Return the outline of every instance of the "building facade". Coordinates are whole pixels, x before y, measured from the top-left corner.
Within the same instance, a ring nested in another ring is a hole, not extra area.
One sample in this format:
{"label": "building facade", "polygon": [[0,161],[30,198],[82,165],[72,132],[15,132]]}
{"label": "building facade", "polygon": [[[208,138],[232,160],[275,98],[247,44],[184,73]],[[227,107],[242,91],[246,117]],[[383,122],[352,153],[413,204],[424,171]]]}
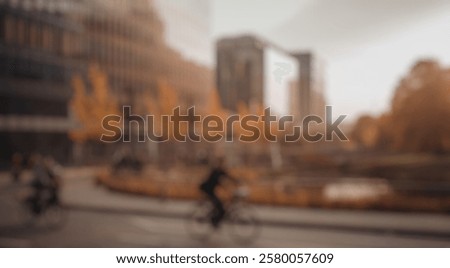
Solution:
{"label": "building facade", "polygon": [[[204,94],[212,85],[212,73],[210,69],[196,62],[185,59],[181,53],[168,45],[166,39],[167,30],[161,17],[161,12],[152,0],[83,0],[85,9],[82,16],[85,27],[86,58],[90,63],[99,65],[101,69],[107,73],[111,87],[122,105],[133,105],[137,107],[142,95],[148,93],[157,94],[157,88],[158,80],[162,79],[166,80],[174,87],[178,94],[181,106],[188,106],[203,102]],[[207,40],[209,34],[204,32],[205,36],[196,36],[195,39]],[[183,45],[184,39],[178,45]]]}
{"label": "building facade", "polygon": [[304,52],[302,53],[295,53],[291,54],[299,61],[301,67],[299,70],[299,103],[300,112],[302,115],[315,114],[323,117],[325,113],[325,104],[326,106],[324,87],[325,87],[323,78],[324,66],[322,60],[317,56],[310,52]]}
{"label": "building facade", "polygon": [[[107,75],[110,88],[119,105],[131,105],[135,113],[145,113],[143,96],[149,94],[156,98],[158,93],[158,81],[164,79],[177,91],[179,106],[186,107],[197,105],[205,105],[207,93],[212,87],[212,71],[207,67],[194,61],[186,60],[180,52],[167,45],[165,34],[165,26],[159,11],[152,0],[55,0],[39,1],[17,0],[0,0],[0,141],[1,149],[0,162],[6,162],[14,152],[29,153],[36,152],[53,155],[61,161],[70,161],[72,157],[72,144],[68,137],[69,132],[75,125],[68,105],[72,97],[71,80],[76,73],[87,79],[87,71],[90,65],[95,64]],[[204,38],[209,39],[206,32]]]}
{"label": "building facade", "polygon": [[147,0],[135,0],[131,1],[121,0],[83,0],[83,8],[80,15],[81,21],[85,28],[83,37],[86,63],[98,65],[101,70],[107,74],[110,87],[121,105],[133,105],[142,92],[154,90],[155,86],[155,77],[160,76],[164,72],[157,65],[159,54],[158,52],[163,45],[163,26],[159,19],[155,10],[149,5]]}
{"label": "building facade", "polygon": [[234,38],[225,38],[218,41],[217,46],[217,60],[216,81],[222,105],[222,107],[231,111],[237,111],[238,105],[243,104],[249,107],[259,104],[263,104],[264,98],[263,94],[264,80],[264,51],[266,44],[252,36],[242,36]]}
{"label": "building facade", "polygon": [[20,1],[2,0],[0,4],[0,148],[0,162],[7,161],[14,152],[51,154],[64,161],[70,154],[70,143],[67,133],[72,126],[69,114],[68,105],[71,96],[70,81],[73,73],[82,71],[84,64],[82,58],[80,36],[83,30],[83,26],[66,13],[69,8],[76,8],[76,2],[60,1]]}

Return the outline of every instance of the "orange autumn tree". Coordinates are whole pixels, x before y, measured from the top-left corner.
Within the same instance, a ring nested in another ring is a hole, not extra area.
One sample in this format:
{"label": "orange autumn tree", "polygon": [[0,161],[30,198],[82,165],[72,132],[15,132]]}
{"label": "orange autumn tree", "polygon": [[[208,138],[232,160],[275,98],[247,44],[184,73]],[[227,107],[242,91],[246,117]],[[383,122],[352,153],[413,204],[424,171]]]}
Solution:
{"label": "orange autumn tree", "polygon": [[148,92],[147,92],[143,95],[142,99],[144,107],[145,111],[146,110],[147,114],[153,116],[153,122],[147,122],[149,123],[148,128],[148,132],[153,131],[154,134],[159,136],[162,134],[161,119],[161,114],[158,101],[158,98],[154,96]]}
{"label": "orange autumn tree", "polygon": [[[163,123],[160,120],[162,119],[161,116],[170,116],[173,112],[173,111],[179,104],[178,94],[172,85],[165,79],[160,79],[157,81],[158,89],[158,103],[155,108],[151,109],[154,111],[157,111],[158,115],[157,131],[162,132]],[[167,127],[169,138],[173,137],[174,129],[174,125],[169,123],[168,127]]]}
{"label": "orange autumn tree", "polygon": [[[226,120],[228,116],[228,112],[222,106],[218,92],[218,90],[214,88],[214,89],[210,90],[207,99],[207,104],[204,111],[202,111],[203,117],[212,115],[217,116],[223,121],[221,122],[226,122]],[[201,128],[201,132],[205,135],[206,130],[204,130],[202,124],[198,127]]]}
{"label": "orange autumn tree", "polygon": [[[247,122],[247,124],[258,129],[259,133],[259,136],[252,142],[265,143],[267,142],[264,138],[264,133],[266,130],[264,122],[261,119],[264,114],[264,110],[262,105],[259,105],[255,107],[253,107],[253,110],[248,107],[248,105],[241,101],[237,105],[237,110],[241,120],[241,126],[242,124],[242,120],[245,116],[249,116],[249,115],[258,117],[258,121],[256,123],[255,121]],[[237,136],[244,135],[248,137],[253,134],[249,131],[244,129],[239,127],[240,128],[235,128],[235,133]],[[273,125],[272,123],[272,129],[274,126]],[[270,133],[274,133],[273,131]]]}
{"label": "orange autumn tree", "polygon": [[266,139],[266,134],[270,134],[276,137],[278,142],[280,142],[282,131],[279,130],[279,121],[280,117],[278,115],[276,121],[271,123],[270,125],[266,124],[262,119],[265,113],[265,109],[267,109],[263,105],[259,104],[254,106],[253,109],[249,109],[248,106],[243,103],[238,103],[238,109],[239,113],[242,117],[246,115],[255,115],[259,118],[258,122],[252,122],[251,125],[256,127],[259,130],[260,136],[257,140],[257,142],[264,144],[271,142]]}
{"label": "orange autumn tree", "polygon": [[447,122],[450,117],[450,69],[444,68],[432,60],[421,60],[414,65],[409,72],[399,83],[395,91],[392,101],[390,110],[380,117],[373,120],[367,117],[362,117],[357,123],[353,132],[353,139],[361,145],[368,142],[370,146],[365,146],[377,149],[416,152],[434,152],[439,153],[450,152],[450,126]]}
{"label": "orange autumn tree", "polygon": [[352,131],[351,136],[352,140],[362,147],[370,149],[376,148],[379,139],[380,127],[379,123],[380,119],[367,115],[362,115],[357,121]]}
{"label": "orange autumn tree", "polygon": [[[226,123],[229,116],[235,115],[239,116],[241,121],[233,123],[233,131],[232,135],[237,138],[243,135],[248,136],[253,134],[249,131],[245,130],[241,127],[242,123],[242,119],[246,116],[251,115],[255,115],[260,119],[256,122],[252,121],[247,123],[253,127],[256,127],[258,130],[260,135],[255,141],[259,142],[266,143],[264,137],[264,132],[269,130],[263,127],[266,125],[261,120],[261,118],[264,114],[264,108],[262,105],[258,105],[251,108],[245,103],[242,100],[237,103],[237,112],[232,112],[223,108],[218,94],[218,90],[214,89],[216,90],[211,90],[208,99],[208,104],[206,112],[207,115],[214,115],[220,117],[224,123],[225,128],[226,127]],[[274,135],[278,135],[280,134],[277,127],[277,123],[271,123],[271,133]]]}
{"label": "orange autumn tree", "polygon": [[220,99],[217,89],[214,89],[209,92],[207,110],[207,114],[211,115],[215,115],[218,116],[223,119],[226,119],[228,115],[227,111],[223,108]]}
{"label": "orange autumn tree", "polygon": [[78,143],[84,143],[89,140],[99,140],[104,131],[102,125],[102,121],[105,116],[113,114],[119,115],[119,111],[116,99],[111,94],[107,79],[107,75],[94,65],[89,68],[88,76],[92,90],[87,91],[86,86],[81,76],[79,75],[74,76],[72,80],[72,86],[74,93],[73,97],[70,103],[71,110],[72,110],[77,123],[77,127],[69,133],[72,140]]}
{"label": "orange autumn tree", "polygon": [[437,62],[430,60],[423,60],[415,64],[408,75],[403,78],[396,90],[392,103],[391,112],[391,126],[390,130],[392,137],[392,145],[394,149],[409,151],[450,152],[450,126],[448,123],[450,116],[450,70],[441,67]]}

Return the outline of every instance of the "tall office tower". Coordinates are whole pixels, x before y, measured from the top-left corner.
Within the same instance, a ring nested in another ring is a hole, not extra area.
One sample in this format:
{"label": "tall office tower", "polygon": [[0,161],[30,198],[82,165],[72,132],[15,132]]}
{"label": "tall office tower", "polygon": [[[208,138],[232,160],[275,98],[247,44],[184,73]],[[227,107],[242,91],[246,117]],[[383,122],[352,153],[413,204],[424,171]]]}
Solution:
{"label": "tall office tower", "polygon": [[253,36],[244,35],[242,36],[221,39],[217,44],[217,74],[216,76],[219,93],[223,107],[232,111],[237,111],[238,105],[243,104],[249,107],[249,109],[255,111],[256,109],[270,107],[273,113],[280,116],[290,114],[293,108],[290,101],[292,94],[293,86],[298,84],[298,70],[299,66],[297,60],[287,52],[273,44]]}
{"label": "tall office tower", "polygon": [[222,105],[226,109],[236,112],[240,103],[250,106],[263,104],[263,88],[264,50],[266,45],[261,41],[255,37],[246,35],[237,37],[223,38],[217,42],[217,61],[216,80]]}
{"label": "tall office tower", "polygon": [[309,52],[305,52],[303,53],[293,53],[293,56],[298,59],[300,64],[299,75],[300,78],[299,83],[299,98],[301,113],[302,117],[312,114],[324,116],[325,110],[325,103],[324,80],[323,76],[324,70],[324,65],[320,58]]}

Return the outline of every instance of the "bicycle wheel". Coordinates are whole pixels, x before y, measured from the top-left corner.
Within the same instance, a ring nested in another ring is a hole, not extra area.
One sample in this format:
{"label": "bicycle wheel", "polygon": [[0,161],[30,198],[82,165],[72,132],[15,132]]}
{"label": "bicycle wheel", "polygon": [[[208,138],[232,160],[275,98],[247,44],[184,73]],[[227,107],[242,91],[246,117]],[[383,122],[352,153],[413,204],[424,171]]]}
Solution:
{"label": "bicycle wheel", "polygon": [[31,205],[27,203],[23,203],[25,204],[21,204],[20,208],[16,211],[17,218],[19,223],[26,227],[32,227],[34,223],[35,219],[35,215],[32,210]]}
{"label": "bicycle wheel", "polygon": [[231,210],[228,216],[228,222],[230,235],[232,239],[238,243],[243,245],[247,245],[253,243],[258,237],[260,233],[261,226],[254,213],[251,209],[246,207],[244,208],[235,208]]}
{"label": "bicycle wheel", "polygon": [[47,228],[58,228],[64,225],[66,221],[67,216],[66,212],[61,206],[57,205],[52,205],[48,207],[47,207],[40,216],[42,221],[42,225]]}
{"label": "bicycle wheel", "polygon": [[211,222],[212,205],[206,202],[200,203],[188,217],[186,223],[186,229],[189,235],[195,239],[200,240],[206,240],[213,231],[213,228]]}

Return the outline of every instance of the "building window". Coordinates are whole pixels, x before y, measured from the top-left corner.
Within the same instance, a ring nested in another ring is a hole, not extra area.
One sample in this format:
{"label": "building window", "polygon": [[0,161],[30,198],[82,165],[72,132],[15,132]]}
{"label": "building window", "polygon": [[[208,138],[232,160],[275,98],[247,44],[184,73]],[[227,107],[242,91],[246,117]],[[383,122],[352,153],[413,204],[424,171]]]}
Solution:
{"label": "building window", "polygon": [[30,33],[30,46],[33,48],[38,48],[39,46],[39,34],[38,27],[35,23],[31,24],[29,29]]}
{"label": "building window", "polygon": [[0,16],[0,40],[3,41],[5,40],[5,23],[6,17],[4,16]]}
{"label": "building window", "polygon": [[26,24],[24,20],[20,19],[18,19],[17,24],[17,36],[16,43],[23,46],[24,45],[26,44]]}
{"label": "building window", "polygon": [[70,43],[70,34],[66,32],[63,32],[62,35],[61,46],[62,44],[62,54],[68,56],[71,54]]}
{"label": "building window", "polygon": [[56,30],[55,33],[54,44],[55,42],[55,48],[57,51],[59,55],[65,55],[64,44],[64,32],[61,30]]}
{"label": "building window", "polygon": [[4,27],[5,39],[6,43],[7,43],[11,44],[15,42],[15,18],[11,16],[6,16],[5,19]]}
{"label": "building window", "polygon": [[42,35],[43,43],[42,45],[43,49],[47,50],[52,51],[54,47],[53,46],[54,38],[53,33],[51,27],[47,26],[43,26]]}

